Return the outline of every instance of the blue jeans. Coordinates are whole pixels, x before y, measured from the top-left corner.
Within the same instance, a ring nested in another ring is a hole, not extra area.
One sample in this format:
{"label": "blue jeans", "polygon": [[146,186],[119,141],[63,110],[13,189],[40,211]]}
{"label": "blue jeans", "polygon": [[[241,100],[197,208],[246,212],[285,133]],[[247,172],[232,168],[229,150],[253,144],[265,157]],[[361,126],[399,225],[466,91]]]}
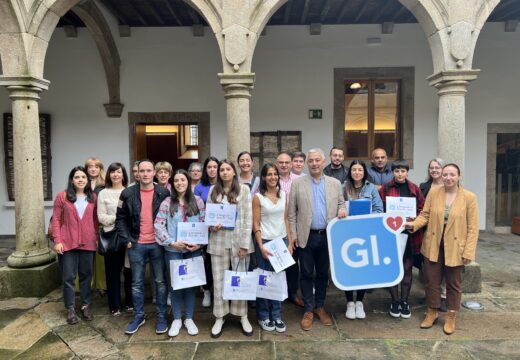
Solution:
{"label": "blue jeans", "polygon": [[[261,321],[265,320],[269,320],[273,321],[277,320],[281,320],[281,301],[267,299],[261,298],[256,298],[256,309],[257,319]],[[264,259],[260,250],[257,243],[255,241],[255,254],[259,271],[264,270],[274,272],[274,270],[269,260]],[[288,245],[288,241],[287,236],[284,240],[285,244]],[[263,243],[270,241],[263,239]]]}
{"label": "blue jeans", "polygon": [[156,313],[157,319],[166,319],[166,309],[167,289],[164,274],[165,264],[164,266],[163,248],[156,243],[144,244],[134,243],[128,252],[132,273],[132,294],[134,309],[134,318],[144,318],[144,281],[147,258],[149,257],[155,286],[156,300]]}
{"label": "blue jeans", "polygon": [[[195,305],[195,294],[197,287],[185,288],[186,289],[173,290],[171,282],[170,281],[169,287],[171,295],[173,316],[174,320],[181,319],[182,317],[182,306],[185,305],[185,315],[186,319],[192,319]],[[170,275],[170,260],[190,259],[194,257],[202,256],[202,250],[197,250],[192,253],[188,252],[184,253],[180,252],[164,251],[164,257],[168,273]]]}

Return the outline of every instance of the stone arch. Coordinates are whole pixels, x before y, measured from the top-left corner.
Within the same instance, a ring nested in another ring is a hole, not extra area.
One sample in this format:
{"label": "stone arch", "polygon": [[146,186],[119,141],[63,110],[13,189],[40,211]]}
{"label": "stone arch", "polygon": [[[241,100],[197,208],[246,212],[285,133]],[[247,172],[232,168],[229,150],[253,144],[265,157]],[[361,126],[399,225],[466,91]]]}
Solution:
{"label": "stone arch", "polygon": [[473,4],[468,5],[464,2],[449,2],[445,0],[399,0],[416,18],[423,29],[429,42],[433,63],[433,73],[449,70],[468,70],[472,68],[472,63],[475,46],[481,30],[489,16],[500,0],[472,0]]}
{"label": "stone arch", "polygon": [[105,71],[108,88],[109,100],[107,104],[104,104],[107,116],[112,117],[120,117],[122,112],[123,106],[120,101],[120,66],[121,62],[118,50],[109,26],[104,16],[96,4],[92,1],[88,1],[74,6],[71,10],[84,22],[95,42],[101,57]]}
{"label": "stone arch", "polygon": [[[214,1],[210,0],[186,0],[184,1],[198,11],[206,20],[211,28],[216,37],[222,57],[223,69],[224,73],[244,72],[249,73],[251,70],[252,56],[258,39],[262,30],[270,18],[287,0],[258,0],[250,2],[237,1],[233,0]],[[230,14],[228,8],[239,9],[235,14]],[[239,66],[238,70],[234,65]]]}

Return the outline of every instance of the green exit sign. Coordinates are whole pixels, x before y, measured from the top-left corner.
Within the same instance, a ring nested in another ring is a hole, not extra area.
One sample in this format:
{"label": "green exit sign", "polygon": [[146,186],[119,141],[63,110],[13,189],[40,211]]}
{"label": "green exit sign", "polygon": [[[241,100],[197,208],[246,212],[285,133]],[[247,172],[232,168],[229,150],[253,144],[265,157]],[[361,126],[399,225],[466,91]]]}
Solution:
{"label": "green exit sign", "polygon": [[308,115],[309,119],[322,119],[323,112],[322,109],[311,109],[308,111]]}

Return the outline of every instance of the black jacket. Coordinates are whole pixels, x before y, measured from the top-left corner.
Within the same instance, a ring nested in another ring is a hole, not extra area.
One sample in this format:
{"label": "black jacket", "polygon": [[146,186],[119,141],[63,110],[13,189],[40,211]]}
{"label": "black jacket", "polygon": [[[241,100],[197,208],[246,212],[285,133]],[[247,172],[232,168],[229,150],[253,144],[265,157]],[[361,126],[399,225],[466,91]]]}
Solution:
{"label": "black jacket", "polygon": [[324,168],[324,173],[325,175],[333,177],[339,180],[343,187],[344,182],[347,180],[347,170],[343,164],[337,169],[333,169],[331,163]]}
{"label": "black jacket", "polygon": [[[118,236],[127,240],[120,241],[123,243],[128,242],[137,243],[139,238],[140,230],[141,203],[140,192],[140,185],[138,183],[123,190],[120,196],[116,216],[116,225]],[[170,195],[168,190],[154,183],[154,191],[152,203],[153,219],[154,221],[162,201]]]}

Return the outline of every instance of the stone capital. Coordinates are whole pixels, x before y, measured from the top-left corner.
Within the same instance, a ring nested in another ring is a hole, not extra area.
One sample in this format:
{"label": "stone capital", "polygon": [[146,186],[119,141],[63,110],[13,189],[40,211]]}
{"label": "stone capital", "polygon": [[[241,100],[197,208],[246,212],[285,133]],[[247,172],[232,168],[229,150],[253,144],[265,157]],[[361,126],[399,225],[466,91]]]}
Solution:
{"label": "stone capital", "polygon": [[0,76],[0,85],[6,87],[10,94],[9,97],[13,100],[27,99],[34,100],[39,100],[39,93],[44,90],[48,90],[50,82],[47,80],[30,76]]}
{"label": "stone capital", "polygon": [[124,105],[120,103],[106,103],[108,104],[104,104],[105,110],[108,117],[121,117]]}
{"label": "stone capital", "polygon": [[225,98],[250,98],[255,78],[255,73],[238,73],[234,74],[220,73],[218,76],[221,84],[225,92]]}
{"label": "stone capital", "polygon": [[470,81],[476,80],[481,70],[475,69],[469,70],[448,70],[439,72],[432,75],[427,78],[430,85],[438,89],[438,96],[447,95],[465,95]]}

